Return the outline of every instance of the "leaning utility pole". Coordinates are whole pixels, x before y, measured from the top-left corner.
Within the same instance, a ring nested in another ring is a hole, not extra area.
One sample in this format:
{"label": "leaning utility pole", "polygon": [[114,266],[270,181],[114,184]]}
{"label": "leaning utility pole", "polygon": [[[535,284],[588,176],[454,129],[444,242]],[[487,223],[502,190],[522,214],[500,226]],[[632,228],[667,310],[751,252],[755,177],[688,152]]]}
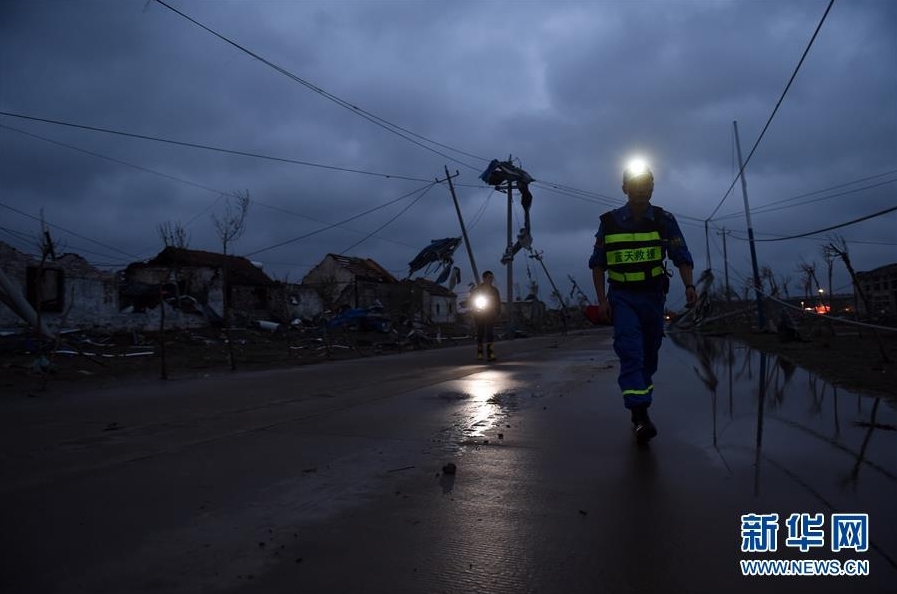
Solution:
{"label": "leaning utility pole", "polygon": [[758,313],[758,319],[759,329],[762,331],[765,325],[760,279],[758,266],[752,225],[746,187],[746,181],[736,120],[733,123],[737,152],[739,163],[739,168],[745,208],[745,212],[752,263],[753,275]]}
{"label": "leaning utility pole", "polygon": [[725,289],[727,303],[731,301],[730,294],[729,278],[729,274],[727,252],[727,248],[726,237],[730,232],[723,227],[722,231],[717,232],[718,235],[722,235],[723,239],[724,264],[725,278]]}
{"label": "leaning utility pole", "polygon": [[[513,294],[513,259],[509,259],[506,265],[507,297],[508,305],[508,330],[509,338],[514,338],[515,334],[515,330]],[[507,183],[507,194],[508,198],[507,205],[507,232],[506,236],[507,242],[507,249],[510,251],[513,245],[512,234],[512,194],[513,182],[509,180]]]}
{"label": "leaning utility pole", "polygon": [[[452,177],[449,173],[446,165],[445,167],[446,177],[459,221],[463,237],[470,261],[474,282],[476,284],[480,283],[479,274],[474,259],[473,252],[468,237],[465,225],[461,213],[452,182]],[[455,177],[460,173],[456,170]]]}
{"label": "leaning utility pole", "polygon": [[541,265],[544,272],[552,287],[553,293],[558,300],[561,311],[561,318],[563,330],[562,330],[565,335],[567,331],[566,315],[567,317],[566,305],[546,266],[543,261],[542,252],[537,252],[533,250],[530,250],[531,253],[529,257],[537,260]]}

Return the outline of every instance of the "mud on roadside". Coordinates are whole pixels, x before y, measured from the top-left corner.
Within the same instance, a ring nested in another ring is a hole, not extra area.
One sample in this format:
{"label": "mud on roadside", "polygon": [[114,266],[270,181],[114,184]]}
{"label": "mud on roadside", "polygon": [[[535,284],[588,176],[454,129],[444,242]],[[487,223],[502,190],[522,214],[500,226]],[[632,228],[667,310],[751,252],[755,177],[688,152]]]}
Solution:
{"label": "mud on roadside", "polygon": [[[160,380],[163,374],[163,348],[158,333],[122,334],[103,336],[76,333],[67,336],[58,349],[45,342],[43,357],[39,354],[35,337],[24,335],[0,337],[0,397],[37,397],[76,387],[102,387],[113,386],[123,381]],[[467,335],[432,337],[423,333],[400,336],[396,333],[337,331],[323,335],[317,332],[271,332],[253,329],[232,329],[229,336],[232,341],[236,372],[286,368],[339,360],[420,349],[426,349],[471,342]],[[164,335],[164,371],[168,380],[185,379],[232,372],[227,337],[221,329],[167,331]]]}

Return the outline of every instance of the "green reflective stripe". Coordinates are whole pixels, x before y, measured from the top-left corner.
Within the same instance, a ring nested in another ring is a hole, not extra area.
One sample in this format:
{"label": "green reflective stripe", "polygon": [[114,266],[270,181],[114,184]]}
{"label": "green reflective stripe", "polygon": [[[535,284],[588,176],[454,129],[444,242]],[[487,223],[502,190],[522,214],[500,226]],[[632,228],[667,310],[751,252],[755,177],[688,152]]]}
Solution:
{"label": "green reflective stripe", "polygon": [[608,270],[608,276],[611,280],[623,282],[632,282],[641,281],[645,280],[645,275],[643,272],[627,273],[623,273],[617,272],[613,270]]}
{"label": "green reflective stripe", "polygon": [[631,389],[623,390],[622,393],[624,396],[629,395],[644,395],[649,393],[653,391],[653,384],[647,388],[641,390],[635,389]]}
{"label": "green reflective stripe", "polygon": [[631,263],[658,261],[662,259],[661,250],[660,246],[651,246],[647,247],[613,250],[606,252],[607,261],[609,265]]}
{"label": "green reflective stripe", "polygon": [[[621,282],[637,282],[646,280],[645,272],[618,272],[614,270],[608,270],[607,274],[610,279]],[[651,276],[652,278],[663,274],[663,267],[655,267],[651,269]]]}
{"label": "green reflective stripe", "polygon": [[606,234],[604,238],[605,245],[614,243],[631,242],[638,242],[642,243],[654,241],[661,241],[661,237],[660,233],[656,231],[641,233],[618,233]]}

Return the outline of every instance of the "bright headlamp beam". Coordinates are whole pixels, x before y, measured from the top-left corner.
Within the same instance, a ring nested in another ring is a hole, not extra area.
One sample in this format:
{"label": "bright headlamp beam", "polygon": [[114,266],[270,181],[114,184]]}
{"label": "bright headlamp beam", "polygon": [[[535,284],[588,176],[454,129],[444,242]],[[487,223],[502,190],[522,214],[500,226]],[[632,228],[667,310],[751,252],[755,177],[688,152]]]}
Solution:
{"label": "bright headlamp beam", "polygon": [[645,173],[647,169],[647,166],[644,160],[640,158],[634,158],[627,164],[626,170],[630,177],[637,177]]}

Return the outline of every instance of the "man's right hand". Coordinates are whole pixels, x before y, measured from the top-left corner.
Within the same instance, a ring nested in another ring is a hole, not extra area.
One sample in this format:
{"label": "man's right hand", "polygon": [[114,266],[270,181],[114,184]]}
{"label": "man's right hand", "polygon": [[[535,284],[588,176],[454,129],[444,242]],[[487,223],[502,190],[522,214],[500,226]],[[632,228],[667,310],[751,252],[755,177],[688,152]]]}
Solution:
{"label": "man's right hand", "polygon": [[585,314],[588,319],[594,324],[599,325],[610,325],[612,322],[612,311],[609,302],[607,300],[597,305],[591,305],[586,307]]}

